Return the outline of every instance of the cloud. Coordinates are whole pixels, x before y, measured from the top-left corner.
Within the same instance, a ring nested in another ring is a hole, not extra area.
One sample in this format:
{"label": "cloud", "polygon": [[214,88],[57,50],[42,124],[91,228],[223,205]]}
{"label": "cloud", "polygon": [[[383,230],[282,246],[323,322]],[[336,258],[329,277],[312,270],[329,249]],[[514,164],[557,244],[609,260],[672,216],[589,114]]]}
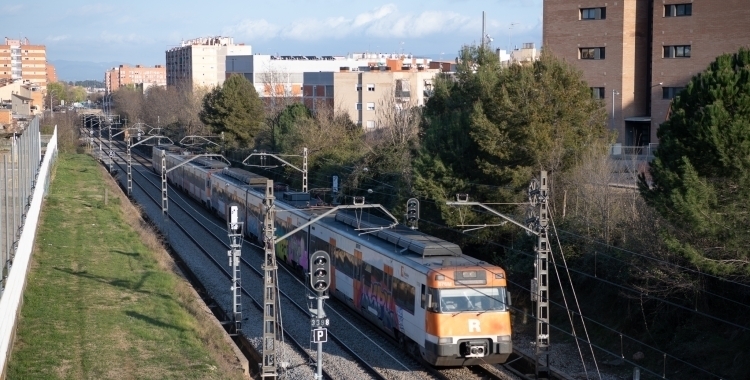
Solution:
{"label": "cloud", "polygon": [[425,11],[420,14],[415,16],[411,15],[403,15],[399,17],[383,19],[369,26],[365,31],[367,35],[377,37],[400,38],[417,38],[437,34],[446,34],[460,32],[465,32],[473,27],[470,25],[471,17],[452,12],[436,11]]}
{"label": "cloud", "polygon": [[265,40],[274,38],[279,34],[280,27],[271,23],[264,19],[258,20],[244,20],[234,26],[225,29],[223,34],[229,36],[241,36],[253,40]]}
{"label": "cloud", "polygon": [[362,26],[376,20],[379,20],[393,13],[397,12],[397,7],[393,4],[387,4],[375,9],[371,12],[362,13],[356,16],[352,25],[355,28]]}
{"label": "cloud", "polygon": [[82,15],[99,14],[106,13],[110,12],[114,10],[114,6],[107,4],[86,4],[78,9],[77,13]]}
{"label": "cloud", "polygon": [[322,19],[309,18],[297,20],[283,26],[277,25],[264,19],[256,20],[245,20],[225,30],[225,34],[241,38],[248,38],[252,44],[254,40],[267,40],[275,38],[283,38],[301,41],[308,41],[328,39],[340,39],[354,35],[361,35],[386,38],[417,38],[437,34],[465,33],[472,30],[471,17],[454,12],[436,11],[425,11],[419,14],[401,13],[395,4],[386,4],[368,11],[358,14],[352,18],[341,16],[335,16]]}
{"label": "cloud", "polygon": [[149,38],[141,36],[134,33],[126,34],[121,34],[111,33],[106,31],[102,31],[98,36],[98,40],[107,43],[117,43],[117,44],[134,42],[145,43],[149,43],[153,41]]}
{"label": "cloud", "polygon": [[48,36],[47,35],[46,40],[53,42],[57,42],[65,40],[69,38],[69,36],[67,35],[59,35],[55,36]]}
{"label": "cloud", "polygon": [[24,5],[22,4],[17,4],[15,5],[9,5],[3,6],[0,10],[2,13],[11,14],[19,13],[19,11],[23,9]]}

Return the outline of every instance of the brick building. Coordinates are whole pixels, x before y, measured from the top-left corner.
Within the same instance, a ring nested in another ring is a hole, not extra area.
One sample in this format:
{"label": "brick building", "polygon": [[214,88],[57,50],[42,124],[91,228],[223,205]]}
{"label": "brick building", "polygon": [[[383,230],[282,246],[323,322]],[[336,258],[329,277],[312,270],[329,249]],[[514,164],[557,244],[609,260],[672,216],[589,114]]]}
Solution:
{"label": "brick building", "polygon": [[618,132],[618,143],[630,146],[642,146],[657,142],[657,131],[659,124],[666,120],[671,99],[682,89],[693,76],[703,71],[718,55],[735,52],[741,47],[750,47],[750,3],[745,0],[723,0],[720,6],[714,2],[705,0],[623,0],[619,1],[595,0],[543,0],[543,43],[545,50],[577,66],[591,87],[593,96],[603,100],[608,109],[610,127]]}
{"label": "brick building", "polygon": [[5,38],[3,45],[0,45],[0,82],[7,82],[17,80],[21,80],[46,88],[47,82],[46,46],[42,45],[31,45],[27,39],[21,39],[17,40],[13,39]]}
{"label": "brick building", "polygon": [[120,65],[119,67],[115,67],[105,72],[105,89],[106,93],[111,93],[119,88],[130,84],[143,86],[144,91],[147,87],[155,86],[167,86],[166,75],[166,67],[159,65],[152,67],[147,67],[139,65],[134,66]]}

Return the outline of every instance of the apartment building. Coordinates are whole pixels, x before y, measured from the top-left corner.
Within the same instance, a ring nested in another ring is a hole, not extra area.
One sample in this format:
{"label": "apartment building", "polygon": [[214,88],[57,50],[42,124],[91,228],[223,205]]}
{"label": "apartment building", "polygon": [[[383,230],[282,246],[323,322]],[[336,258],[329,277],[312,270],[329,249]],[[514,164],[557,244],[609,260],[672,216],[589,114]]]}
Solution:
{"label": "apartment building", "polygon": [[152,86],[167,86],[166,73],[166,68],[160,64],[153,67],[147,67],[139,65],[132,66],[126,65],[120,65],[106,71],[104,80],[106,93],[110,93],[124,86],[133,85],[142,86],[144,90]]}
{"label": "apartment building", "polygon": [[55,66],[48,62],[47,61],[46,70],[46,77],[47,83],[53,83],[58,82],[58,79]]}
{"label": "apartment building", "polygon": [[352,120],[366,129],[373,129],[382,124],[384,115],[390,112],[390,107],[397,110],[415,106],[423,106],[431,94],[435,76],[440,73],[441,69],[429,69],[429,61],[415,58],[389,58],[379,62],[372,62],[366,67],[341,67],[335,72],[304,72],[303,101],[313,111],[321,107],[331,107],[335,110],[347,112]]}
{"label": "apartment building", "polygon": [[9,81],[22,80],[30,82],[45,88],[47,84],[47,76],[46,49],[44,45],[31,45],[28,39],[10,39],[6,37],[3,45],[0,45],[0,81],[9,82]]}
{"label": "apartment building", "polygon": [[41,87],[37,84],[27,81],[15,80],[17,81],[0,82],[0,109],[9,109],[13,117],[27,117],[34,114],[40,113],[44,107],[44,97]]}
{"label": "apartment building", "polygon": [[608,110],[610,127],[618,133],[618,143],[629,146],[641,146],[658,142],[657,134],[658,126],[666,120],[671,101],[693,76],[703,71],[720,54],[736,52],[740,47],[750,46],[750,29],[747,22],[750,18],[750,4],[745,0],[725,0],[720,3],[704,0],[626,0],[622,1],[590,0],[545,0],[543,7],[543,43],[547,51],[573,64],[583,72],[584,79],[589,83],[594,97],[603,100]]}
{"label": "apartment building", "polygon": [[166,51],[166,77],[168,86],[211,87],[223,84],[226,77],[226,60],[228,56],[243,55],[248,55],[252,54],[251,46],[242,44],[235,45],[231,37],[218,37],[205,37],[184,41],[177,47],[172,48]]}

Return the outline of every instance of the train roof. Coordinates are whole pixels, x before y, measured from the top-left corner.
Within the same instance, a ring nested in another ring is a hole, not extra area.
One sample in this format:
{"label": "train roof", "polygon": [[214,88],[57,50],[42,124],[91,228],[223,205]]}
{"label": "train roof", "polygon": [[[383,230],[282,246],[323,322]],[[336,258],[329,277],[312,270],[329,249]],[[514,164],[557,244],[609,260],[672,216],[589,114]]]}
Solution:
{"label": "train roof", "polygon": [[368,231],[366,228],[380,228],[389,226],[393,222],[364,212],[359,218],[351,211],[340,211],[335,214],[322,219],[319,222],[350,238],[355,242],[371,248],[399,263],[406,265],[416,270],[424,273],[449,266],[453,267],[486,266],[490,264],[464,255],[458,245],[407,227],[403,225],[398,225],[394,227]]}
{"label": "train roof", "polygon": [[256,186],[265,186],[267,182],[267,178],[257,174],[242,169],[230,167],[227,167],[222,170],[220,174],[230,178],[234,179],[240,183],[245,185]]}
{"label": "train roof", "polygon": [[[398,225],[390,229],[382,229],[372,233],[374,235],[386,241],[424,257],[447,256],[458,256],[462,254],[461,248],[457,244],[449,242],[413,229],[408,228],[402,225]],[[347,212],[338,212],[335,217],[336,220],[359,229],[374,229],[391,224],[388,220],[369,214],[365,214],[367,221],[357,217],[355,214]]]}

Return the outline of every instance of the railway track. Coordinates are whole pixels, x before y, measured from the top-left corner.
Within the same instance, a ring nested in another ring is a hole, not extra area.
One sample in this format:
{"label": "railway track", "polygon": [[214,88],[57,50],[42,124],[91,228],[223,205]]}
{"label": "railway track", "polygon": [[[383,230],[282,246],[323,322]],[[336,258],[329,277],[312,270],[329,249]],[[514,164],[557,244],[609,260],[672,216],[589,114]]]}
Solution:
{"label": "railway track", "polygon": [[[418,360],[403,354],[403,350],[396,341],[382,333],[367,321],[336,300],[329,300],[325,312],[338,333],[332,334],[331,328],[328,335],[333,342],[324,345],[324,376],[329,379],[352,378],[351,367],[341,370],[331,369],[328,363],[341,363],[343,355],[349,355],[351,363],[356,363],[358,371],[377,379],[415,378],[454,379],[521,379],[534,378],[527,375],[530,364],[533,370],[533,358],[517,353],[514,361],[502,366],[490,365],[443,369],[436,369],[428,365],[424,365]],[[196,225],[191,228],[180,225],[171,214],[169,218],[198,248],[226,278],[226,287],[230,284],[231,274],[220,262],[226,261],[225,253],[228,248],[225,225],[220,225],[217,220],[191,198],[184,196],[170,185],[170,213],[175,205],[185,217],[193,220],[207,235],[208,239],[221,245],[222,250],[204,248],[194,237]],[[284,333],[296,350],[306,356],[308,365],[314,362],[316,353],[309,344],[307,349],[302,342],[310,335],[309,321],[310,317],[307,305],[308,288],[293,271],[283,265],[279,265],[279,284],[283,284],[285,290],[280,292],[284,317],[288,318],[291,311],[295,313],[295,322],[290,326],[303,327],[302,331],[291,332],[285,328]],[[134,160],[142,170],[132,170],[134,182],[160,210],[161,206],[159,178],[148,168],[151,162],[133,153]],[[262,273],[259,267],[262,260],[261,248],[246,239],[243,246],[243,254],[252,253],[258,258],[255,265],[243,258],[242,273],[253,273],[255,277],[262,279]],[[242,288],[244,297],[249,297],[257,310],[262,311],[262,306],[258,298],[247,292],[246,285]],[[135,180],[137,173],[153,187],[151,193]],[[554,373],[551,379],[571,379],[564,374]],[[124,174],[124,157],[118,165]],[[245,247],[257,248],[246,252]],[[343,337],[338,336],[340,330]]]}
{"label": "railway track", "polygon": [[[390,379],[405,378],[405,373],[410,378],[439,378],[428,374],[413,363],[403,364],[397,353],[389,352],[390,347],[383,347],[371,337],[350,333],[357,329],[345,332],[346,337],[340,337],[338,332],[327,334],[332,341],[324,345],[324,366],[326,378],[337,379],[352,378],[353,372],[371,375],[363,378]],[[226,261],[224,257],[219,258],[215,256],[224,256],[228,247],[225,228],[212,221],[210,216],[203,215],[204,211],[190,199],[182,198],[173,188],[171,192],[170,213],[175,213],[175,207],[185,215],[169,215],[169,221],[182,231],[201,253],[207,257],[226,279],[226,289],[230,283],[231,275],[220,262]],[[302,344],[310,337],[309,316],[304,300],[289,294],[304,294],[305,284],[286,269],[279,271],[280,282],[289,283],[296,283],[296,288],[280,292],[284,319],[290,319],[290,315],[294,317],[291,326],[288,322],[284,330],[285,336],[296,348],[307,355],[309,362],[313,360],[316,352]],[[159,192],[161,185],[152,171],[143,169],[145,165],[141,162],[141,170],[134,163],[132,172],[135,185],[141,189],[155,205],[161,206],[161,200],[152,195]],[[252,273],[258,279],[257,284],[262,284],[262,273],[259,268],[243,259],[242,273]],[[258,310],[262,312],[262,306],[257,297],[248,292],[246,284],[243,288],[243,297],[249,297]],[[331,363],[341,363],[342,359],[360,366],[353,369],[350,364],[336,371],[338,366]],[[187,217],[194,221],[192,227],[186,227],[179,221]],[[149,192],[135,176],[146,180],[153,189]],[[201,239],[194,238],[196,227],[204,230]],[[369,344],[359,344],[360,350],[349,348],[356,345],[356,341],[372,342]],[[210,243],[220,246],[220,250],[207,248]],[[260,254],[256,252],[258,267],[262,260]],[[329,318],[336,312],[328,307]],[[134,155],[134,161],[143,161]],[[117,162],[123,172],[122,162]],[[202,215],[198,217],[194,216],[195,212]],[[355,327],[355,323],[349,322],[350,326]],[[203,223],[198,218],[204,219]],[[377,355],[372,354],[379,351]]]}

